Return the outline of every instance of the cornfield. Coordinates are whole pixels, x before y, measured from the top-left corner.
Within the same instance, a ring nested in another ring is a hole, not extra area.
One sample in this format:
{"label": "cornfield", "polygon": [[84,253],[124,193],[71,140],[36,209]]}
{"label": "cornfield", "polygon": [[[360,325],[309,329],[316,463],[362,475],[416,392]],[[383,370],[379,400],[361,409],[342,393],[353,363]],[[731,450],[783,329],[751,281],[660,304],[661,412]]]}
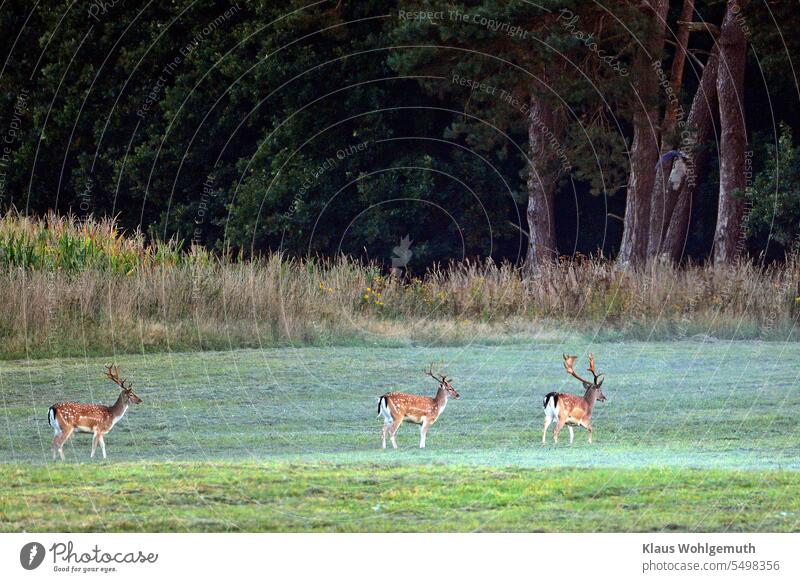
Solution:
{"label": "cornfield", "polygon": [[128,274],[141,267],[160,266],[176,266],[193,262],[210,261],[210,255],[201,247],[193,247],[190,252],[184,252],[182,243],[176,240],[146,243],[142,232],[123,233],[113,218],[79,220],[73,216],[59,216],[51,213],[43,218],[22,216],[16,213],[7,213],[0,220],[0,267],[75,272],[89,269]]}

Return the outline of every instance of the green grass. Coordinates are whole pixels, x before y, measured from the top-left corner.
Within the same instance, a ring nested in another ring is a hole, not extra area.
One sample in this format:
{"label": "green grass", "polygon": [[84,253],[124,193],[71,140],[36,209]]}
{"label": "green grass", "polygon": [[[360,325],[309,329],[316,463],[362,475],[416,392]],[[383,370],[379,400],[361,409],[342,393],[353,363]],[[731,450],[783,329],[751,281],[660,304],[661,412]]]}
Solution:
{"label": "green grass", "polygon": [[253,463],[149,463],[4,469],[2,478],[15,484],[3,490],[0,529],[7,531],[65,530],[76,531],[632,531],[797,531],[800,527],[800,474],[793,472],[742,472],[677,469],[525,469],[433,465],[392,467],[388,465]]}
{"label": "green grass", "polygon": [[[117,361],[145,403],[132,409],[107,438],[109,460],[89,459],[90,436],[77,434],[66,445],[67,464],[49,462],[52,431],[45,421],[48,405],[63,399],[112,402],[117,392],[102,377],[103,358],[0,363],[0,531],[541,531],[800,531],[800,389],[793,366],[800,355],[800,345],[753,342],[677,342],[441,348],[299,348],[119,357]],[[576,443],[541,446],[541,395],[551,390],[576,391],[579,385],[562,371],[560,353],[590,348],[607,377],[604,389],[609,400],[594,411],[595,444],[589,446],[584,431],[576,431]],[[391,389],[431,394],[436,386],[421,373],[431,360],[444,361],[462,400],[452,402],[428,436],[428,449],[419,451],[417,427],[404,424],[398,436],[400,450],[381,450],[375,397]]]}

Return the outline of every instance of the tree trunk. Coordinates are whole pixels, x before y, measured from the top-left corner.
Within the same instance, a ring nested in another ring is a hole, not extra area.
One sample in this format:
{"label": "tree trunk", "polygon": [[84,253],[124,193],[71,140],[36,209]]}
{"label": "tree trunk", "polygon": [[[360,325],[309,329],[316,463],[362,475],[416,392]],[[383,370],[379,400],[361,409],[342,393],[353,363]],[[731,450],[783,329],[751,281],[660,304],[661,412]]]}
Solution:
{"label": "tree trunk", "polygon": [[645,262],[649,232],[651,199],[659,151],[658,126],[658,77],[652,65],[654,60],[659,60],[663,51],[665,22],[668,6],[667,0],[646,0],[647,10],[652,19],[652,32],[646,35],[645,50],[641,50],[636,60],[633,77],[638,81],[630,87],[634,96],[635,112],[633,117],[634,135],[630,157],[631,169],[627,189],[623,236],[618,259],[621,263],[636,266]]}
{"label": "tree trunk", "polygon": [[715,45],[704,67],[698,89],[694,97],[686,124],[682,131],[682,148],[689,156],[688,160],[677,160],[673,166],[668,183],[668,192],[666,197],[665,220],[667,228],[661,248],[661,254],[675,262],[679,262],[683,256],[695,191],[709,159],[709,141],[713,134],[715,112],[717,108],[717,79],[719,64],[718,46]]}
{"label": "tree trunk", "polygon": [[[670,84],[670,92],[667,96],[663,122],[661,128],[661,141],[660,154],[662,155],[678,147],[680,137],[676,131],[679,121],[682,125],[686,122],[680,103],[680,99],[687,48],[690,32],[689,24],[693,19],[694,0],[684,0],[682,11],[679,18],[679,29],[676,39],[676,46],[671,69]],[[674,158],[660,164],[657,169],[653,191],[647,257],[651,258],[659,254],[669,223],[669,217],[666,212],[667,207],[674,208],[675,200],[668,200],[673,193],[669,186],[669,179],[675,160]]]}
{"label": "tree trunk", "polygon": [[531,110],[529,120],[530,166],[527,181],[528,198],[527,217],[529,233],[529,242],[525,266],[529,273],[535,271],[539,266],[556,258],[554,198],[557,181],[560,171],[559,162],[558,143],[564,126],[562,115],[556,112],[549,103],[534,95],[530,97]]}
{"label": "tree trunk", "polygon": [[720,62],[717,84],[720,118],[720,181],[718,210],[713,252],[715,265],[731,263],[741,252],[743,244],[740,240],[741,226],[745,203],[744,197],[746,185],[745,166],[746,130],[744,114],[744,95],[743,91],[747,44],[747,40],[743,28],[735,21],[746,3],[742,0],[729,0],[720,33]]}

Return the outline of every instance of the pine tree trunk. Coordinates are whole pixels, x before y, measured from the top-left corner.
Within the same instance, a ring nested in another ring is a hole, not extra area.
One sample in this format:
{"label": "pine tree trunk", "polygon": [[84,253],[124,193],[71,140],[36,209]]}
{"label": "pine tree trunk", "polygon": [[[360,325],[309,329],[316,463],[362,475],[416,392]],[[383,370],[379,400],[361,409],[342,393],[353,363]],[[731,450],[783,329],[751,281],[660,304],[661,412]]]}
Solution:
{"label": "pine tree trunk", "polygon": [[631,87],[636,109],[633,117],[634,137],[630,153],[631,167],[626,196],[623,237],[618,258],[619,262],[635,266],[643,264],[646,258],[650,221],[651,196],[654,184],[659,151],[659,135],[658,78],[652,66],[654,60],[660,60],[664,42],[664,28],[668,5],[667,0],[646,0],[649,15],[652,19],[652,32],[647,35],[645,42],[648,54],[642,50],[635,61],[633,78],[638,81]]}
{"label": "pine tree trunk", "polygon": [[747,41],[744,31],[736,20],[745,3],[741,0],[729,0],[720,33],[720,62],[717,84],[720,118],[720,181],[718,210],[713,252],[715,265],[730,264],[741,252],[741,224],[744,211],[744,195],[746,186],[745,165],[746,131],[744,112],[744,79],[746,59]]}
{"label": "pine tree trunk", "polygon": [[[667,100],[661,130],[661,140],[660,155],[683,146],[680,142],[680,132],[676,131],[679,123],[684,124],[686,120],[681,114],[680,97],[683,80],[684,67],[690,31],[689,23],[693,20],[694,0],[684,0],[679,20],[679,29],[676,39],[676,46],[671,69],[670,84],[671,94],[666,95]],[[670,214],[666,211],[675,207],[674,191],[669,187],[671,172],[676,162],[674,158],[660,164],[657,169],[652,197],[649,235],[647,255],[648,259],[656,256],[660,253],[665,234],[669,225]]]}
{"label": "pine tree trunk", "polygon": [[531,166],[528,173],[527,184],[528,197],[527,216],[529,235],[529,242],[525,266],[528,273],[534,272],[539,266],[556,258],[555,225],[554,205],[555,201],[555,189],[560,170],[558,153],[554,141],[559,140],[563,129],[562,116],[554,111],[550,104],[534,95],[530,97],[531,110],[528,128]]}
{"label": "pine tree trunk", "polygon": [[668,226],[661,247],[661,254],[675,262],[682,260],[695,193],[700,179],[704,173],[709,157],[709,149],[708,144],[713,134],[715,113],[717,109],[717,79],[719,64],[718,46],[715,46],[704,67],[698,89],[693,99],[685,129],[689,133],[681,139],[688,142],[687,152],[691,159],[676,161],[672,169],[668,183],[668,193],[666,197],[665,222]]}

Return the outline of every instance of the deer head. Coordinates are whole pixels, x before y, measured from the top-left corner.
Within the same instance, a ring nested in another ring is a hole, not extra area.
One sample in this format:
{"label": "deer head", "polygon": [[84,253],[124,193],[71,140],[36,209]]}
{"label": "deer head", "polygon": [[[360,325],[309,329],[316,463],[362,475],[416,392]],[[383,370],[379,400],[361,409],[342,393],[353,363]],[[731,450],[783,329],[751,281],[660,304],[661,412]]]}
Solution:
{"label": "deer head", "polygon": [[578,356],[569,356],[564,353],[564,365],[567,372],[582,383],[587,392],[587,396],[591,392],[594,397],[599,401],[604,402],[606,398],[601,389],[604,379],[604,374],[597,374],[595,367],[595,363],[593,355],[589,353],[589,366],[588,370],[592,373],[594,380],[590,381],[579,376],[574,370],[574,363]]}
{"label": "deer head", "polygon": [[107,378],[116,384],[122,389],[125,399],[136,404],[138,404],[142,402],[141,398],[132,391],[132,383],[128,382],[120,378],[120,373],[119,366],[114,366],[110,364],[106,366],[106,374]]}
{"label": "deer head", "polygon": [[430,376],[437,381],[440,385],[440,389],[444,390],[448,396],[452,397],[456,399],[460,399],[460,395],[453,387],[450,383],[450,379],[449,379],[444,375],[438,375],[433,372],[432,368],[433,364],[429,367],[425,374]]}

